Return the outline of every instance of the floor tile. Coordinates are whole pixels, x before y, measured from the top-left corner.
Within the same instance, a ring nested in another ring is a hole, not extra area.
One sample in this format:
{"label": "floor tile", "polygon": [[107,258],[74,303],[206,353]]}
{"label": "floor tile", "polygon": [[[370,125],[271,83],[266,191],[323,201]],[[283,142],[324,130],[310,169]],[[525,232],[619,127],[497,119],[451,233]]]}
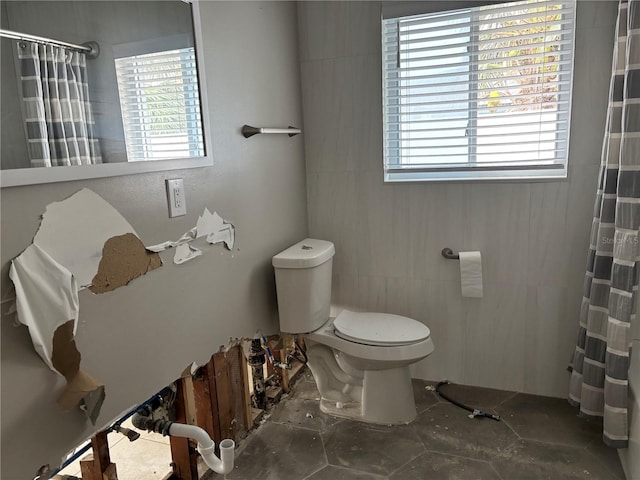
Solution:
{"label": "floor tile", "polygon": [[412,428],[404,425],[390,427],[373,425],[346,420],[328,427],[322,434],[328,461],[332,465],[383,475],[387,475],[424,452],[424,448],[418,437]]}
{"label": "floor tile", "polygon": [[500,480],[499,476],[489,463],[462,457],[453,456],[441,454],[434,452],[428,452],[410,462],[395,472],[389,478],[389,480],[421,480],[425,479],[434,480]]}
{"label": "floor tile", "polygon": [[412,383],[417,412],[420,413],[439,402],[438,398],[435,393],[435,388],[436,382],[425,381],[423,380],[413,379]]}
{"label": "floor tile", "polygon": [[607,446],[604,443],[601,436],[599,436],[587,446],[587,451],[592,454],[601,461],[606,468],[617,478],[620,480],[625,480],[624,472],[618,454],[618,450]]}
{"label": "floor tile", "polygon": [[488,460],[497,455],[518,438],[503,422],[485,418],[470,418],[465,410],[448,403],[441,403],[420,414],[412,425],[424,444],[426,449],[431,451],[483,460]]}
{"label": "floor tile", "polygon": [[320,434],[312,430],[274,423],[266,423],[249,437],[242,453],[236,458],[234,471],[225,477],[230,480],[300,480],[323,467],[327,463]]}
{"label": "floor tile", "polygon": [[294,426],[318,430],[323,430],[326,426],[338,423],[340,419],[323,414],[319,408],[320,400],[300,398],[295,396],[286,400],[273,408],[269,421],[276,423],[288,424]]}
{"label": "floor tile", "polygon": [[526,440],[520,440],[509,447],[491,462],[494,467],[504,479],[533,480],[547,479],[560,480],[611,480],[615,478],[593,455],[583,448],[548,444]]}
{"label": "floor tile", "polygon": [[307,368],[301,375],[292,388],[292,392],[289,397],[296,398],[302,398],[312,400],[317,400],[319,403],[320,397],[319,393],[312,375]]}
{"label": "floor tile", "polygon": [[308,477],[304,480],[385,480],[387,477],[355,470],[328,465],[328,466]]}
{"label": "floor tile", "polygon": [[[602,444],[600,424],[577,418],[577,411],[564,400],[454,384],[445,386],[443,391],[456,400],[485,411],[499,413],[504,421],[498,422],[488,419],[470,419],[466,411],[449,403],[429,389],[436,383],[417,380],[412,381],[419,417],[410,425],[387,427],[340,419],[323,414],[319,409],[319,394],[310,370],[303,370],[289,393],[273,408],[263,424],[238,445],[235,471],[226,476],[207,470],[202,480],[373,480],[540,480],[625,480],[616,451]],[[167,437],[143,432],[138,440],[130,442],[122,435],[113,432],[108,435],[112,459],[117,465],[120,480],[151,480],[163,478],[170,470],[171,457]],[[77,462],[63,473],[79,473]]]}
{"label": "floor tile", "polygon": [[547,397],[525,394],[517,394],[499,406],[497,410],[504,420],[521,438],[572,446],[585,447],[601,434],[602,428],[598,422],[590,421],[578,417],[578,410],[570,405],[565,399]]}

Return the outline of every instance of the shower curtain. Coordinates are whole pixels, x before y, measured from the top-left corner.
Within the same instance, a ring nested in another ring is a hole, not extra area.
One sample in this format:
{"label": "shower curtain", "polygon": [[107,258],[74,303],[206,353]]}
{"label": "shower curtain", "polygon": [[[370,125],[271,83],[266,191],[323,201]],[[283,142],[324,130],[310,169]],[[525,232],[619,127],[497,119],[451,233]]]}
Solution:
{"label": "shower curtain", "polygon": [[639,278],[638,263],[640,251],[640,19],[638,0],[620,1],[606,126],[604,138],[598,187],[588,255],[577,345],[573,356],[569,402],[580,407],[581,416],[603,418],[603,439],[610,447],[625,448],[628,443],[628,371],[630,363],[630,325],[637,320],[635,316]]}
{"label": "shower curtain", "polygon": [[86,64],[86,55],[81,52],[72,51],[61,47],[21,41],[17,46],[20,67],[28,149],[32,167],[41,167],[82,165],[100,163],[101,159],[98,142],[93,133],[94,122],[89,101]]}

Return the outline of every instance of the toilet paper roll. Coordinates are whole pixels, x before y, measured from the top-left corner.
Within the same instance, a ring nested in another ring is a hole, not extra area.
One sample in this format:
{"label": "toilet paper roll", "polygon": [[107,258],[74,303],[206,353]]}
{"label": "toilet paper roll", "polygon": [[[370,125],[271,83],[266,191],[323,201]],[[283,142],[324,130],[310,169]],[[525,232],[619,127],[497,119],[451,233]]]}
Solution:
{"label": "toilet paper roll", "polygon": [[472,251],[468,252],[459,252],[461,280],[461,286],[462,296],[464,297],[483,298],[482,270],[481,255],[479,251]]}

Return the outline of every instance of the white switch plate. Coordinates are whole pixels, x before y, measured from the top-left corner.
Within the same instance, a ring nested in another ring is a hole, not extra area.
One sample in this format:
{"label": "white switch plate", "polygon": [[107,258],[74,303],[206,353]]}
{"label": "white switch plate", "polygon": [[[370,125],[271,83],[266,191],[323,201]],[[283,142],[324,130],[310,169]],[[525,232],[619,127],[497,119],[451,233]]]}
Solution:
{"label": "white switch plate", "polygon": [[186,200],[183,179],[179,178],[180,179],[166,179],[166,184],[169,212],[169,218],[186,215],[187,212],[186,207]]}

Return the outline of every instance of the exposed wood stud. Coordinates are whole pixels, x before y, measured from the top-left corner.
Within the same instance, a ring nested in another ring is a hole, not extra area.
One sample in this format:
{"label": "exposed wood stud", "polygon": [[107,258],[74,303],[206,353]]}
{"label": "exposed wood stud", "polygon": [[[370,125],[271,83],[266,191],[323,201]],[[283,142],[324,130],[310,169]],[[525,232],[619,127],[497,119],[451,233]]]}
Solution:
{"label": "exposed wood stud", "polygon": [[247,432],[253,427],[253,417],[251,409],[251,399],[248,376],[248,368],[247,361],[244,356],[242,347],[238,345],[238,354],[240,358],[240,362],[242,379],[242,397],[244,406],[244,410],[243,414],[244,418],[244,422]]}
{"label": "exposed wood stud", "polygon": [[80,462],[81,472],[83,480],[117,480],[117,476],[116,465],[111,462],[110,458],[107,433],[104,431],[98,433],[91,439],[92,449],[92,454],[88,455]]}
{"label": "exposed wood stud", "polygon": [[234,421],[232,397],[233,393],[230,378],[226,357],[224,351],[214,354],[213,359],[218,410],[221,438],[234,438]]}
{"label": "exposed wood stud", "polygon": [[[174,478],[177,480],[198,480],[197,461],[197,452],[191,445],[189,439],[180,437],[169,436],[172,459],[172,463]],[[177,383],[177,389],[176,400],[174,404],[175,408],[176,417],[175,421],[181,423],[187,423],[185,384],[182,378]]]}

